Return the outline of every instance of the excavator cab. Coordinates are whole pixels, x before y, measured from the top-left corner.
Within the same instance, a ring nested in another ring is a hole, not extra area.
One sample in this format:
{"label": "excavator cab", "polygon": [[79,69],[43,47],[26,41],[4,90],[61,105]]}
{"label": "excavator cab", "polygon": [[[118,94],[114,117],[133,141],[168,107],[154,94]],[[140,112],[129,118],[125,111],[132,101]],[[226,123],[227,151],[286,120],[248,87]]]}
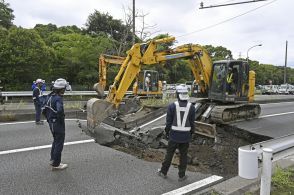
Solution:
{"label": "excavator cab", "polygon": [[249,66],[247,62],[238,60],[223,60],[221,61],[217,61],[213,63],[211,81],[211,87],[209,91],[209,99],[215,100],[223,102],[236,102],[248,101],[249,83]]}
{"label": "excavator cab", "polygon": [[161,95],[162,93],[162,84],[160,80],[159,82],[159,76],[157,71],[153,70],[142,70],[141,72],[140,70],[138,77],[136,78],[136,82],[134,85],[133,90],[134,94],[139,95]]}

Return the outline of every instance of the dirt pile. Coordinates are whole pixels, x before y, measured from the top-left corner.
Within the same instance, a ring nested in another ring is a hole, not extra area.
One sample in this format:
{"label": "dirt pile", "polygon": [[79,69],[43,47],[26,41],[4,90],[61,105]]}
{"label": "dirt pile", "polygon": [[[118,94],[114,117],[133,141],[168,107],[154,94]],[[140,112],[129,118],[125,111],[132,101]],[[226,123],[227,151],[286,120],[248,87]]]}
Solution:
{"label": "dirt pile", "polygon": [[[220,175],[226,178],[229,178],[238,175],[238,147],[246,145],[259,141],[263,141],[265,139],[263,137],[259,137],[255,135],[251,135],[247,133],[241,133],[240,130],[234,128],[229,126],[224,126],[222,127],[218,127],[217,132],[218,132],[216,140],[198,135],[194,135],[191,143],[190,144],[188,155],[188,170],[198,172],[214,174]],[[164,144],[160,146],[162,147],[155,149],[150,147],[143,144],[140,144],[121,141],[118,141],[110,146],[114,149],[130,154],[139,158],[147,161],[158,162],[162,162],[164,158],[165,152]],[[176,168],[179,163],[179,157],[177,152],[174,157],[172,163]]]}

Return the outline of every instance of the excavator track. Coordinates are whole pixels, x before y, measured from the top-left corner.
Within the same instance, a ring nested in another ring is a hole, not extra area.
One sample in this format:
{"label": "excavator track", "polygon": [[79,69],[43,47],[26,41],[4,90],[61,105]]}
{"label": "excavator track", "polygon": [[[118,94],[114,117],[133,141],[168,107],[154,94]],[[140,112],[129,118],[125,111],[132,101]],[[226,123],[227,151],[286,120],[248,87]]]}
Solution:
{"label": "excavator track", "polygon": [[213,123],[222,124],[227,124],[240,121],[258,118],[261,112],[261,108],[259,104],[253,103],[248,103],[250,104],[245,104],[225,105],[216,105],[213,109],[211,113],[211,120]]}

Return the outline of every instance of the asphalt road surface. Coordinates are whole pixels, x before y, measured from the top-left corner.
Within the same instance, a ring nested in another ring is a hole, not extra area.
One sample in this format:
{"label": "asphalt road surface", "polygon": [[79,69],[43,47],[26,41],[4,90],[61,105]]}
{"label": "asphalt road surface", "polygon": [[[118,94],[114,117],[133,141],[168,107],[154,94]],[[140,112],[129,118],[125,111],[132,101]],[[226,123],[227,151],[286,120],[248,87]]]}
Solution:
{"label": "asphalt road surface", "polygon": [[261,107],[262,109],[261,116],[257,119],[250,121],[246,121],[235,123],[234,126],[238,126],[237,127],[256,134],[265,135],[270,137],[275,138],[291,134],[293,134],[294,132],[293,120],[294,116],[294,102],[280,102],[282,103],[278,103],[262,104]]}
{"label": "asphalt road surface", "polygon": [[[0,194],[162,194],[194,182],[200,181],[210,176],[205,174],[188,172],[189,177],[187,181],[180,183],[177,180],[177,168],[171,167],[167,180],[158,177],[155,173],[160,166],[160,163],[147,162],[130,155],[94,143],[92,139],[82,133],[73,119],[66,121],[66,143],[69,143],[64,148],[62,159],[64,163],[69,163],[69,168],[63,171],[59,171],[51,172],[49,165],[49,161],[50,145],[52,140],[48,125],[40,126],[36,126],[33,122],[11,123],[0,123]],[[262,109],[261,117],[255,120],[236,123],[235,125],[246,130],[274,137],[277,137],[293,133],[294,102],[263,104]],[[142,128],[151,127],[164,124],[165,118],[164,116],[151,124],[142,126]]]}
{"label": "asphalt road surface", "polygon": [[0,194],[104,194],[160,194],[165,193],[178,188],[211,176],[206,174],[188,172],[189,177],[187,181],[181,182],[177,182],[177,169],[172,166],[167,179],[162,179],[156,175],[156,170],[160,167],[160,163],[147,162],[130,155],[96,144],[88,136],[84,135],[76,125],[75,121],[70,120],[66,122],[66,142],[72,145],[65,145],[62,157],[62,161],[69,164],[69,168],[63,171],[56,171],[52,172],[49,166],[50,145],[52,140],[48,125],[36,126],[33,122],[13,123],[0,123]]}
{"label": "asphalt road surface", "polygon": [[[258,134],[265,135],[270,137],[275,138],[287,135],[294,133],[294,125],[293,127],[294,121],[294,102],[281,102],[279,103],[275,103],[261,104],[261,114],[259,118],[254,120],[244,121],[232,124],[232,125],[245,130],[251,132]],[[153,126],[161,126],[165,124],[165,115],[163,117],[148,125],[145,125],[141,128],[149,128]]]}

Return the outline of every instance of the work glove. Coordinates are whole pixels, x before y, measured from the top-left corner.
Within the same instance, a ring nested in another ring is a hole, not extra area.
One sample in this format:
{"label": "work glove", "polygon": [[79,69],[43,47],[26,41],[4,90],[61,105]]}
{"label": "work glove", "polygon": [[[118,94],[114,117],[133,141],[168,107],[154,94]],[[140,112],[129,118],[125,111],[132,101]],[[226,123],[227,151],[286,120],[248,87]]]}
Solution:
{"label": "work glove", "polygon": [[165,133],[165,138],[168,139],[169,139],[169,134],[170,130],[169,129],[165,127],[164,131]]}

